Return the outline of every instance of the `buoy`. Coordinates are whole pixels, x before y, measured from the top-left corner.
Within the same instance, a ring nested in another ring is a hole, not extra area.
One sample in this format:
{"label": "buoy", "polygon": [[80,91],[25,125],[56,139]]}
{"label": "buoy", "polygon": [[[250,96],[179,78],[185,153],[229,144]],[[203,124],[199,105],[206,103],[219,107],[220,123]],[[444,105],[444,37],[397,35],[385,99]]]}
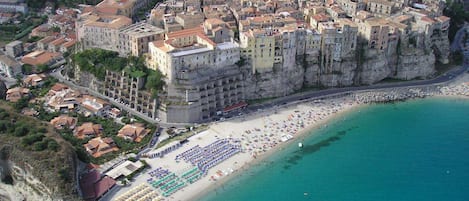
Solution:
{"label": "buoy", "polygon": [[304,145],[300,142],[299,144],[298,142],[298,147],[302,148],[303,146]]}

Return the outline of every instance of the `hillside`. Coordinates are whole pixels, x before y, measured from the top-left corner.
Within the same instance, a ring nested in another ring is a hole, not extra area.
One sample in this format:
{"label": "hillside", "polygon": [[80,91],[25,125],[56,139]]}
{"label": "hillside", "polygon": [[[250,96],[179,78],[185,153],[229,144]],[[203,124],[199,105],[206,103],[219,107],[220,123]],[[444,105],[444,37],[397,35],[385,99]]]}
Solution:
{"label": "hillside", "polygon": [[60,136],[54,130],[48,123],[13,112],[14,111],[5,101],[0,101],[0,177],[2,182],[0,184],[0,198],[6,198],[6,200],[79,200],[76,189],[76,165],[77,161],[75,153],[71,145]]}

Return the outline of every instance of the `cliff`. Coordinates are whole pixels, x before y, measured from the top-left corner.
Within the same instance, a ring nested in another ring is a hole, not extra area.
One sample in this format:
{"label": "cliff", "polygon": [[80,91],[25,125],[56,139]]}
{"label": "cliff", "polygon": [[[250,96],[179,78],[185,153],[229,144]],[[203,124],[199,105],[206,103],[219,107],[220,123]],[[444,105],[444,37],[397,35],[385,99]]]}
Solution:
{"label": "cliff", "polygon": [[[0,200],[79,200],[77,192],[76,169],[77,158],[73,149],[69,143],[62,139],[47,123],[41,122],[33,118],[24,116],[11,112],[12,108],[6,106],[4,102],[0,102],[0,108],[2,117],[7,117],[2,119],[0,123]],[[27,139],[34,139],[30,136],[43,136],[38,139],[28,141]],[[21,127],[27,127],[26,133],[20,133]],[[44,142],[47,142],[45,146],[41,148]]]}
{"label": "cliff", "polygon": [[437,35],[432,38],[434,45],[430,47],[423,48],[418,48],[414,46],[407,41],[394,41],[390,43],[388,50],[379,51],[370,49],[363,47],[362,52],[358,49],[351,55],[345,56],[339,61],[335,61],[326,69],[325,65],[320,62],[321,54],[317,53],[301,55],[296,57],[296,65],[292,67],[278,67],[271,71],[267,72],[252,74],[249,70],[251,67],[247,65],[242,68],[248,69],[245,70],[246,84],[246,99],[255,99],[284,96],[295,92],[305,87],[311,88],[312,87],[323,88],[353,86],[360,85],[370,85],[381,81],[387,78],[403,80],[422,79],[427,79],[434,75],[436,62],[448,63],[449,49],[449,41],[445,35]]}

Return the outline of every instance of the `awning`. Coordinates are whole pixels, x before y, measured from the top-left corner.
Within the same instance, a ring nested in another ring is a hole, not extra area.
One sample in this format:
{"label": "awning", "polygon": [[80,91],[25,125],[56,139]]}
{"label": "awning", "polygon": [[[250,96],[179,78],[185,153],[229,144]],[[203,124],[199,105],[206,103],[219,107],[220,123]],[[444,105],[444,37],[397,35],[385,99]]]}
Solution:
{"label": "awning", "polygon": [[230,106],[225,107],[223,110],[223,112],[228,112],[241,108],[246,107],[248,104],[246,102],[242,101],[238,103]]}

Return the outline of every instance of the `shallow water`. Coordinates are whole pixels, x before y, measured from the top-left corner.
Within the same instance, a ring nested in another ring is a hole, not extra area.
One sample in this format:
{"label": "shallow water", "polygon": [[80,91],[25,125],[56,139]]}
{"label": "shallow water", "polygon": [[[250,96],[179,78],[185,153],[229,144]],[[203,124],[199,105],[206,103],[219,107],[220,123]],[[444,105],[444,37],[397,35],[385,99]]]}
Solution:
{"label": "shallow water", "polygon": [[202,200],[208,201],[281,200],[297,200],[342,201],[346,200],[369,201],[383,200],[392,201],[442,200],[455,201],[469,201],[469,101],[457,99],[438,99],[434,98],[393,104],[373,105],[361,108],[329,123],[327,127],[315,131],[314,137],[306,137],[303,141],[304,146],[301,150],[295,143],[263,162],[205,196]]}

